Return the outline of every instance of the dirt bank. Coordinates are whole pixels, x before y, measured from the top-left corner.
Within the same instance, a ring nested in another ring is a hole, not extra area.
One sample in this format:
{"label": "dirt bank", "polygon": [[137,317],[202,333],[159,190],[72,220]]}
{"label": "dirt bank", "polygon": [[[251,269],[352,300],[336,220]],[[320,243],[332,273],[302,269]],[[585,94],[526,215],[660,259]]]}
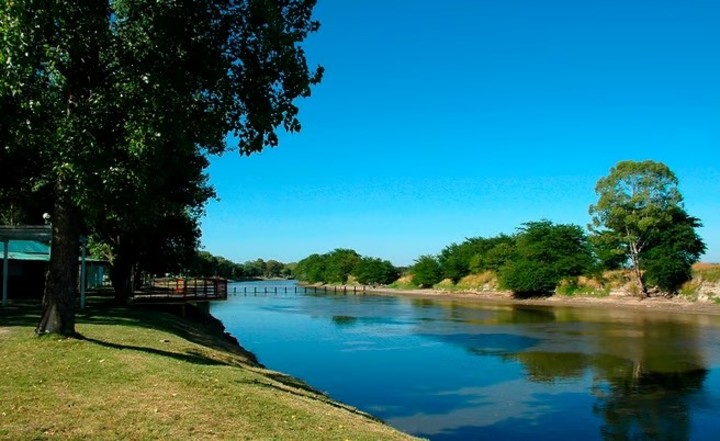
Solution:
{"label": "dirt bank", "polygon": [[370,294],[435,299],[446,299],[501,304],[535,305],[542,306],[620,308],[665,312],[671,312],[720,316],[720,304],[709,302],[687,300],[681,297],[652,297],[642,300],[634,296],[617,294],[604,297],[567,296],[555,295],[548,297],[521,299],[514,298],[510,292],[447,292],[429,289],[402,290],[387,288],[374,288],[366,287],[364,293]]}

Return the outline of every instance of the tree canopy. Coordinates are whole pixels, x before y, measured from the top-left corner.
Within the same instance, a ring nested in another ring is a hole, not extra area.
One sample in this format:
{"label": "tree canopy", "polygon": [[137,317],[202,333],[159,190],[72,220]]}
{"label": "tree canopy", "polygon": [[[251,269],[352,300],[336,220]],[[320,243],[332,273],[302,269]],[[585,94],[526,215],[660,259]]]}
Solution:
{"label": "tree canopy", "polygon": [[566,277],[574,277],[584,274],[592,267],[592,256],[587,237],[583,230],[577,225],[554,224],[546,220],[542,221],[526,223],[520,228],[516,238],[514,256],[500,269],[500,276],[502,284],[516,293],[521,295],[530,294],[540,294],[552,292],[561,280]]}
{"label": "tree canopy", "polygon": [[592,218],[591,230],[604,237],[603,243],[616,243],[620,248],[613,254],[624,255],[629,260],[642,294],[647,295],[645,272],[649,268],[652,281],[657,283],[661,267],[669,271],[671,267],[676,267],[672,271],[677,278],[672,284],[666,277],[661,283],[662,287],[677,289],[680,279],[688,279],[690,268],[706,248],[693,229],[700,225],[698,220],[687,215],[684,209],[682,196],[678,188],[678,180],[674,173],[663,163],[648,160],[639,162],[623,160],[610,170],[609,175],[598,180],[595,191],[598,195],[598,202],[590,207]]}
{"label": "tree canopy", "polygon": [[[26,193],[46,195],[53,218],[52,253],[38,332],[74,333],[73,299],[76,287],[79,234],[96,232],[100,240],[112,241],[113,251],[135,262],[139,257],[138,233],[167,215],[196,219],[203,203],[212,195],[201,172],[207,164],[204,156],[235,148],[244,155],[278,144],[277,129],[300,130],[296,98],[310,96],[310,86],[319,82],[323,69],[309,70],[301,42],[320,25],[310,17],[315,0],[286,0],[272,3],[262,0],[210,0],[187,2],[135,0],[109,0],[105,2],[73,2],[65,0],[17,0],[0,4],[0,109],[3,115],[0,135],[2,158],[23,171],[2,181],[3,187]],[[233,134],[234,146],[227,145],[227,133]],[[172,164],[173,158],[182,163],[180,167]]]}
{"label": "tree canopy", "polygon": [[399,272],[390,261],[378,258],[364,257],[359,260],[353,269],[352,274],[360,284],[367,285],[373,285],[378,284],[385,285],[394,282],[399,276]]}
{"label": "tree canopy", "polygon": [[398,270],[388,261],[366,256],[362,256],[352,249],[337,249],[324,254],[313,254],[299,261],[294,270],[295,277],[304,282],[313,283],[346,284],[352,275],[360,284],[372,284],[376,283],[385,284],[390,283],[397,278]]}
{"label": "tree canopy", "polygon": [[420,287],[431,287],[442,280],[442,268],[438,259],[438,258],[432,255],[421,255],[415,262],[411,269],[411,272],[413,276],[413,283]]}

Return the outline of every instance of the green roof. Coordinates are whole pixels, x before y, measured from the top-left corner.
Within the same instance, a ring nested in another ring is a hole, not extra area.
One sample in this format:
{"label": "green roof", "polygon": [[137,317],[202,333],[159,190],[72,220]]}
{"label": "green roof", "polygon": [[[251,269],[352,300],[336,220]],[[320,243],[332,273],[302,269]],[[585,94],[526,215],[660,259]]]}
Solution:
{"label": "green roof", "polygon": [[[46,243],[28,240],[10,240],[8,248],[9,252],[8,256],[9,260],[32,261],[49,261],[50,257],[50,246]],[[105,263],[105,261],[101,259],[96,259],[88,257],[85,262],[101,263]],[[3,258],[3,247],[0,242],[0,263]]]}
{"label": "green roof", "polygon": [[[16,260],[47,261],[49,261],[50,253],[50,249],[49,245],[41,242],[26,240],[9,240],[9,259]],[[0,244],[0,261],[2,258],[2,247]]]}

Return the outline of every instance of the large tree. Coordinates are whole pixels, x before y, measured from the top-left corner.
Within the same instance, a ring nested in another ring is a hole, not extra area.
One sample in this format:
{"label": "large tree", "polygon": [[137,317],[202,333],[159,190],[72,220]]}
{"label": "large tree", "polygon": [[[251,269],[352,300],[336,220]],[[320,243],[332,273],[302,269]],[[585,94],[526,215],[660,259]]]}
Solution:
{"label": "large tree", "polygon": [[[597,184],[595,190],[598,196],[598,202],[590,207],[592,218],[591,230],[604,236],[606,242],[620,244],[620,250],[628,259],[643,298],[647,295],[644,271],[650,258],[666,260],[662,267],[669,268],[673,264],[667,260],[676,261],[681,258],[680,265],[691,265],[700,255],[704,249],[704,245],[694,232],[694,228],[700,224],[697,220],[688,216],[683,207],[683,198],[678,188],[678,180],[674,173],[663,163],[648,160],[640,162],[623,160],[610,170],[609,175],[600,179]],[[684,239],[679,242],[670,232],[678,228],[677,221],[682,224]],[[672,248],[673,255],[662,255],[661,249],[668,251]],[[656,248],[655,252],[651,252],[652,248]]]}
{"label": "large tree", "polygon": [[[119,229],[133,234],[135,230],[126,226],[131,218],[123,208],[129,194],[142,202],[155,199],[162,208],[166,195],[145,188],[161,188],[169,182],[152,168],[162,166],[163,159],[175,154],[182,158],[196,158],[227,150],[226,134],[233,133],[240,154],[249,154],[278,144],[277,127],[293,132],[300,129],[294,99],[310,95],[310,86],[320,80],[322,69],[309,70],[301,44],[319,25],[310,18],[315,0],[151,0],[113,0],[78,2],[67,0],[17,0],[0,4],[0,109],[12,115],[3,118],[0,135],[5,155],[21,163],[31,163],[33,168],[9,184],[30,191],[44,190],[50,195],[53,224],[52,252],[38,333],[74,334],[74,301],[80,233],[93,231],[105,212],[117,214]],[[169,205],[175,209],[183,200]]]}

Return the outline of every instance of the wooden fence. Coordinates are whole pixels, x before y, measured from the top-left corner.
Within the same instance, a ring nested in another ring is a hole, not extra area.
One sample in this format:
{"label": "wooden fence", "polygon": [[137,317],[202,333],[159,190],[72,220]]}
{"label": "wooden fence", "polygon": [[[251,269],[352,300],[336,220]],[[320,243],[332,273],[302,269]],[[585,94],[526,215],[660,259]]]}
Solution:
{"label": "wooden fence", "polygon": [[248,285],[244,286],[237,286],[230,289],[229,295],[255,296],[262,295],[282,295],[297,294],[320,293],[362,294],[366,292],[366,286],[297,286],[261,286]]}
{"label": "wooden fence", "polygon": [[228,292],[227,287],[228,283],[227,279],[219,278],[160,278],[151,280],[145,287],[133,294],[132,302],[141,302],[145,303],[154,302],[162,303],[179,302],[208,301],[211,300],[223,300],[227,299]]}

